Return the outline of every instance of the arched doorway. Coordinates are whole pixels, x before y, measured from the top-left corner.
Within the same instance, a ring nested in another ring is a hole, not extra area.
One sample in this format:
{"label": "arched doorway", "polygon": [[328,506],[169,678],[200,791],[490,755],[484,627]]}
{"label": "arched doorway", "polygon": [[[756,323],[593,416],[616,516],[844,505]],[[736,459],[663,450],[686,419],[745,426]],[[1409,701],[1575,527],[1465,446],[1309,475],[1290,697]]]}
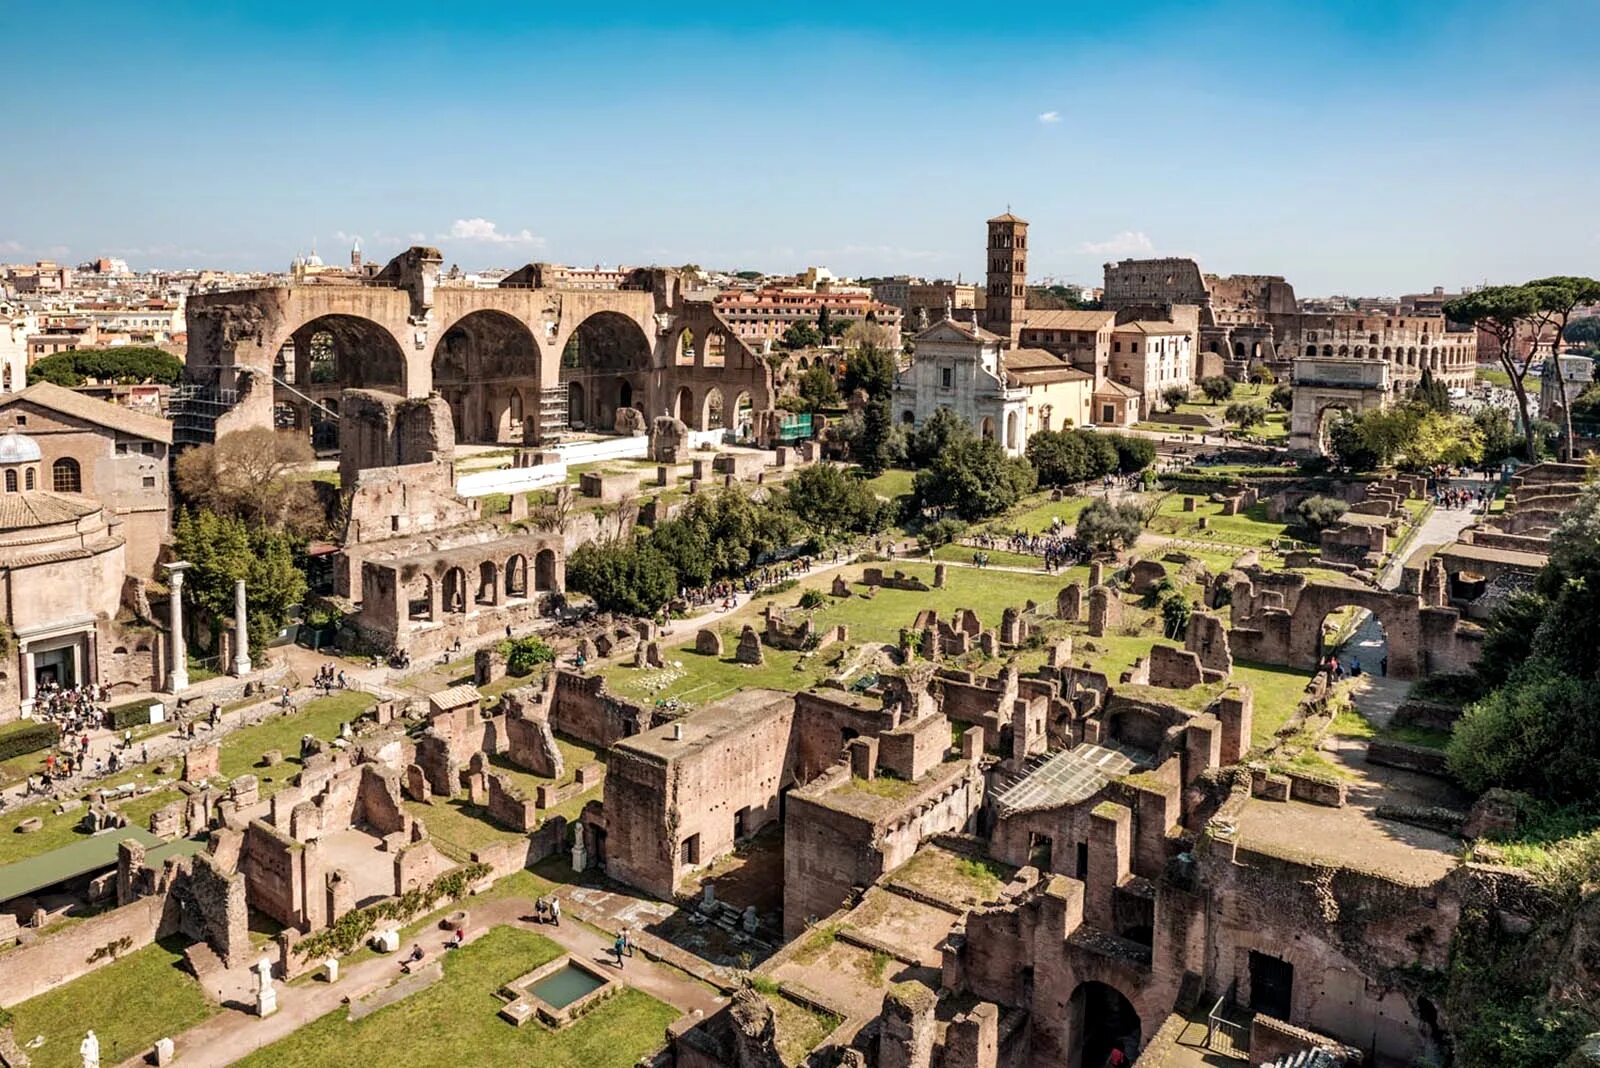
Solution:
{"label": "arched doorway", "polygon": [[527,596],[527,560],[522,554],[515,554],[508,559],[505,569],[505,591],[508,598],[523,598]]}
{"label": "arched doorway", "polygon": [[408,589],[407,606],[407,618],[412,621],[433,621],[433,580],[430,575],[422,574],[414,585]]}
{"label": "arched doorway", "polygon": [[404,352],[391,333],[375,321],[353,315],[333,314],[313,319],[296,329],[290,337],[295,363],[295,383],[304,392],[306,385],[344,388],[369,388],[404,394],[406,381]]}
{"label": "arched doorway", "polygon": [[584,418],[590,429],[610,432],[615,428],[618,409],[643,406],[649,398],[649,373],[652,363],[650,340],[637,322],[618,312],[602,310],[584,319],[574,331],[563,349],[560,376],[571,397],[576,386],[585,403]]}
{"label": "arched doorway", "polygon": [[676,392],[674,400],[673,415],[692,428],[697,428],[697,415],[692,391],[686,386],[681,386]]}
{"label": "arched doorway", "polygon": [[708,430],[723,429],[726,425],[723,396],[721,390],[715,386],[707,391],[703,402],[701,428]]}
{"label": "arched doorway", "polygon": [[1131,1063],[1137,1056],[1142,1044],[1142,1024],[1131,1002],[1115,988],[1096,981],[1086,981],[1078,986],[1071,996],[1069,1009],[1072,1026],[1073,1043],[1068,1055],[1067,1068],[1101,1068],[1108,1064],[1112,1049],[1120,1048]]}
{"label": "arched doorway", "polygon": [[535,589],[541,592],[553,591],[559,588],[557,572],[557,560],[555,552],[550,549],[542,549],[535,555]]}
{"label": "arched doorway", "polygon": [[1330,433],[1334,424],[1343,419],[1353,418],[1355,412],[1345,403],[1330,403],[1320,409],[1316,416],[1316,448],[1321,455],[1330,455]]}
{"label": "arched doorway", "polygon": [[751,395],[747,392],[741,392],[736,396],[734,408],[734,421],[733,425],[738,438],[743,439],[749,438],[753,431],[753,405]]}
{"label": "arched doorway", "polygon": [[466,577],[462,568],[454,567],[447,570],[443,579],[443,611],[447,613],[464,613],[467,607],[466,590]]}
{"label": "arched doorway", "polygon": [[531,331],[515,317],[500,311],[487,310],[468,313],[444,332],[435,348],[432,363],[434,389],[449,403],[455,422],[458,442],[496,443],[523,440],[523,394],[537,398],[540,386],[540,353]]}
{"label": "arched doorway", "polygon": [[497,604],[499,583],[496,564],[492,561],[484,561],[480,563],[478,588],[475,597],[475,604],[491,606]]}
{"label": "arched doorway", "polygon": [[1336,656],[1343,671],[1348,675],[1363,674],[1387,675],[1389,663],[1388,633],[1376,613],[1354,605],[1347,605],[1328,612],[1319,626],[1317,657],[1319,663],[1331,655]]}
{"label": "arched doorway", "polygon": [[1021,451],[1021,442],[1020,419],[1018,413],[1013,411],[1007,414],[1006,421],[1006,449],[1013,451]]}
{"label": "arched doorway", "polygon": [[981,421],[980,426],[980,435],[984,440],[995,441],[995,423],[992,417],[985,416]]}

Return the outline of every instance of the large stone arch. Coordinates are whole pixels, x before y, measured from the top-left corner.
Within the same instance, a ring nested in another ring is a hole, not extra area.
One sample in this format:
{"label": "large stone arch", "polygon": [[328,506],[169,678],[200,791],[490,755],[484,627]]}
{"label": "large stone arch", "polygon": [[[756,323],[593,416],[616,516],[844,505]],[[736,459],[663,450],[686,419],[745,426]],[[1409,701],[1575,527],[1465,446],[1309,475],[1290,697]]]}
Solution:
{"label": "large stone arch", "polygon": [[1310,670],[1316,669],[1324,655],[1322,625],[1330,614],[1350,606],[1370,612],[1382,626],[1387,643],[1388,675],[1401,679],[1413,679],[1432,674],[1466,670],[1481,654],[1482,630],[1461,620],[1459,612],[1442,604],[1429,605],[1418,594],[1306,580],[1303,575],[1284,574],[1276,576],[1259,575],[1234,587],[1232,604],[1233,624],[1229,643],[1235,657]]}
{"label": "large stone arch", "polygon": [[[302,392],[315,392],[306,387],[367,388],[407,395],[408,371],[407,357],[391,332],[379,322],[358,315],[336,313],[317,316],[302,323],[288,334],[284,341],[293,345],[296,388]],[[332,364],[326,372],[321,369],[326,364]]]}
{"label": "large stone arch", "polygon": [[1330,410],[1342,409],[1358,414],[1386,406],[1390,398],[1390,366],[1384,361],[1316,358],[1296,360],[1294,365],[1289,446],[1291,450],[1305,454],[1325,453],[1325,420]]}
{"label": "large stone arch", "polygon": [[1131,1061],[1142,1049],[1152,1026],[1141,1019],[1133,1002],[1114,985],[1095,979],[1085,979],[1076,986],[1068,1000],[1069,1031],[1071,1041],[1065,1068],[1096,1068],[1107,1063],[1113,1046],[1122,1050]]}
{"label": "large stone arch", "polygon": [[524,441],[522,420],[538,415],[543,354],[532,332],[523,321],[502,310],[484,309],[463,315],[442,332],[434,349],[431,366],[434,389],[450,404],[458,441],[492,443]]}
{"label": "large stone arch", "polygon": [[615,426],[617,409],[635,407],[648,419],[652,383],[653,343],[638,322],[622,312],[606,310],[590,313],[572,331],[562,349],[560,364],[560,380],[569,390],[575,385],[581,389],[586,404],[585,421],[592,429],[610,430]]}

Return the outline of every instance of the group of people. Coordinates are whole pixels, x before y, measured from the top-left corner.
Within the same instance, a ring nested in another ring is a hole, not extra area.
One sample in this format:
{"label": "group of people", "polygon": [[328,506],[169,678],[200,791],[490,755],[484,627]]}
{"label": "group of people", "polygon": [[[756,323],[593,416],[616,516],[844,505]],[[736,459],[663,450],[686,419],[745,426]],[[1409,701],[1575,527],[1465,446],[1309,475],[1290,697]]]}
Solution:
{"label": "group of people", "polygon": [[1436,507],[1450,509],[1469,509],[1482,510],[1487,504],[1490,498],[1490,491],[1486,488],[1476,490],[1438,485],[1433,492],[1433,502]]}
{"label": "group of people", "polygon": [[[1347,673],[1346,667],[1336,654],[1331,654],[1321,663],[1321,669],[1327,672],[1332,681],[1341,681],[1346,677]],[[1348,669],[1348,677],[1353,679],[1361,677],[1364,671],[1359,657],[1352,657]],[[1379,661],[1379,676],[1386,676],[1389,661],[1386,654]]]}
{"label": "group of people", "polygon": [[1066,523],[1058,516],[1053,521],[1049,531],[1035,533],[1019,530],[1007,536],[977,535],[966,539],[967,544],[977,546],[980,551],[974,552],[972,561],[975,566],[986,567],[989,562],[988,553],[982,549],[1003,549],[1018,554],[1042,557],[1044,569],[1051,573],[1081,563],[1085,556],[1081,543],[1069,533]]}
{"label": "group of people", "polygon": [[36,696],[34,712],[35,718],[51,721],[59,727],[64,735],[75,734],[100,726],[104,718],[103,705],[108,695],[103,686],[85,685],[64,688],[54,683],[44,683]]}
{"label": "group of people", "polygon": [[724,609],[736,608],[739,594],[752,595],[769,586],[810,573],[814,565],[813,557],[805,556],[780,563],[762,566],[740,577],[717,581],[701,587],[681,587],[679,598],[689,607],[716,605]]}
{"label": "group of people", "polygon": [[347,689],[349,680],[345,671],[330,662],[319,667],[315,675],[313,685],[320,695],[325,696],[335,689],[342,690]]}

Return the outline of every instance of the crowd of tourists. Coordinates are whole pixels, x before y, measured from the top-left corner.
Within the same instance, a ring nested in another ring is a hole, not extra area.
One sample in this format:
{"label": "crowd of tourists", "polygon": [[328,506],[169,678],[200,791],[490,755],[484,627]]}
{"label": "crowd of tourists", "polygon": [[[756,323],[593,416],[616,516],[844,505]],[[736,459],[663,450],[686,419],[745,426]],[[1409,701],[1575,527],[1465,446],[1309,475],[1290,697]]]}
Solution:
{"label": "crowd of tourists", "polygon": [[1083,562],[1088,555],[1080,541],[1070,533],[1067,525],[1059,516],[1054,518],[1048,530],[1038,533],[1018,530],[1008,535],[978,534],[965,539],[965,544],[976,547],[971,560],[979,568],[988,566],[989,554],[985,550],[1005,550],[1016,554],[1042,557],[1044,569],[1052,573]]}
{"label": "crowd of tourists", "polygon": [[681,587],[679,598],[690,607],[716,605],[726,610],[736,607],[739,594],[752,595],[766,588],[810,573],[814,565],[814,557],[802,556],[788,561],[762,566],[739,577],[717,581],[701,587]]}
{"label": "crowd of tourists", "polygon": [[104,719],[103,705],[108,695],[104,686],[90,685],[62,687],[54,683],[45,683],[36,696],[34,718],[53,722],[65,735],[79,733],[100,726]]}

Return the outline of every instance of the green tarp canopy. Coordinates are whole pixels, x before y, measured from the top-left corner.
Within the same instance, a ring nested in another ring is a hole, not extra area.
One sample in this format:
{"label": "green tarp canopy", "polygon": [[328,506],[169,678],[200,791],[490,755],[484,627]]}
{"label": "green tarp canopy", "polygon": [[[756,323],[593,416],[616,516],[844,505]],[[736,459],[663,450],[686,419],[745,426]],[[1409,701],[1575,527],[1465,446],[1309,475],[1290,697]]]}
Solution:
{"label": "green tarp canopy", "polygon": [[0,868],[0,904],[71,879],[116,866],[119,842],[133,838],[150,849],[165,846],[160,838],[142,828],[126,827],[106,831],[40,855],[15,862]]}

